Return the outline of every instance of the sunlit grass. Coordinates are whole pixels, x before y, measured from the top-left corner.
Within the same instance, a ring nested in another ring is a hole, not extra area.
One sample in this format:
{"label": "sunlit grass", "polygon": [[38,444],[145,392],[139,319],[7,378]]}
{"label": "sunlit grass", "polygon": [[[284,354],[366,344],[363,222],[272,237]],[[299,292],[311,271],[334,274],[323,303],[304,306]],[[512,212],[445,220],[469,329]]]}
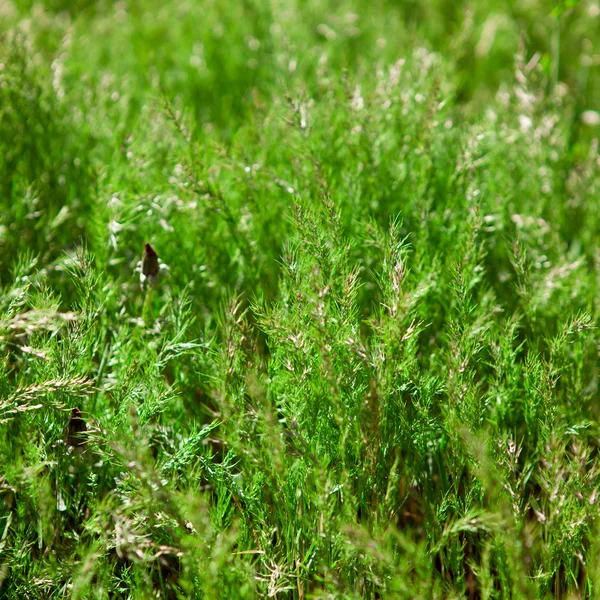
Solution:
{"label": "sunlit grass", "polygon": [[[342,2],[59,2],[6,4],[0,50],[0,596],[8,598],[539,598],[596,597],[600,577],[596,564],[599,473],[598,200],[597,8],[592,2],[542,3]],[[144,244],[149,242],[161,258],[157,280],[140,284]]]}

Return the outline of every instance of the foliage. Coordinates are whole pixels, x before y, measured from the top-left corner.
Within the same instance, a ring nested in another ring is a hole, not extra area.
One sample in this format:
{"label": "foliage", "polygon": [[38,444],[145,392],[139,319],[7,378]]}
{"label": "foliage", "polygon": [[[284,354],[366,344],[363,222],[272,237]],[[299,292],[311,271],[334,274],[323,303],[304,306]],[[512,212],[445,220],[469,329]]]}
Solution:
{"label": "foliage", "polygon": [[[598,593],[599,383],[600,185],[598,145],[598,6],[591,2],[312,1],[78,2],[18,0],[3,5],[0,68],[0,588],[4,598],[535,598],[595,597]],[[140,286],[140,261],[146,241],[155,248],[162,262],[157,284]],[[68,445],[71,410],[79,407],[86,423],[85,446]]]}

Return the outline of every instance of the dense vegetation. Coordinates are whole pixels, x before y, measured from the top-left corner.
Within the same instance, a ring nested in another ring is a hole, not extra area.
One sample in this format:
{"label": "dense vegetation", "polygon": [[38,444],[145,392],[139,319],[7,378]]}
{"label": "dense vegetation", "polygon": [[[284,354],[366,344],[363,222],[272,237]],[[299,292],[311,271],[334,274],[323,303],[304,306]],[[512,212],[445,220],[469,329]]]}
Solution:
{"label": "dense vegetation", "polygon": [[[593,1],[279,0],[119,0],[11,0],[0,8],[0,597],[21,598],[591,598],[600,595],[600,463],[599,162],[600,6]],[[143,243],[150,243],[162,261],[157,283],[140,285]]]}

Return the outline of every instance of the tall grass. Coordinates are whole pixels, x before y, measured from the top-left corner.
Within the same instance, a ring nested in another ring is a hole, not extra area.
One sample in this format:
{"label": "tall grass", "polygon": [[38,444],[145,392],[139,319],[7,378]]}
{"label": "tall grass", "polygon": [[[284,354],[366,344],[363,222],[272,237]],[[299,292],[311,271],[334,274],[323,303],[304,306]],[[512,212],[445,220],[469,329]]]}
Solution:
{"label": "tall grass", "polygon": [[[357,2],[55,2],[6,4],[0,50],[0,594],[7,598],[593,598],[598,594],[599,392],[599,268],[597,6],[591,2],[529,3]],[[154,287],[139,285],[143,243],[154,246],[163,264]],[[80,409],[87,428],[80,443],[70,445],[73,408]]]}

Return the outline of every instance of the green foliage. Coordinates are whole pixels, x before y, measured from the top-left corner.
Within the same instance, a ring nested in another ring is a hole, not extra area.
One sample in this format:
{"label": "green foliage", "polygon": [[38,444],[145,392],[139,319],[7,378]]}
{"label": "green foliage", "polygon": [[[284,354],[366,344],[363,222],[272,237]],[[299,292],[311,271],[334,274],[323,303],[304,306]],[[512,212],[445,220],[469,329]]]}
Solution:
{"label": "green foliage", "polygon": [[[598,7],[591,2],[308,1],[42,2],[26,1],[1,6],[0,72],[0,595],[4,598],[539,598],[596,597],[599,586],[597,509],[599,490],[599,182],[597,74]],[[157,250],[162,265],[156,284],[139,285],[144,242]],[[86,422],[85,445],[68,445],[75,407]]]}

